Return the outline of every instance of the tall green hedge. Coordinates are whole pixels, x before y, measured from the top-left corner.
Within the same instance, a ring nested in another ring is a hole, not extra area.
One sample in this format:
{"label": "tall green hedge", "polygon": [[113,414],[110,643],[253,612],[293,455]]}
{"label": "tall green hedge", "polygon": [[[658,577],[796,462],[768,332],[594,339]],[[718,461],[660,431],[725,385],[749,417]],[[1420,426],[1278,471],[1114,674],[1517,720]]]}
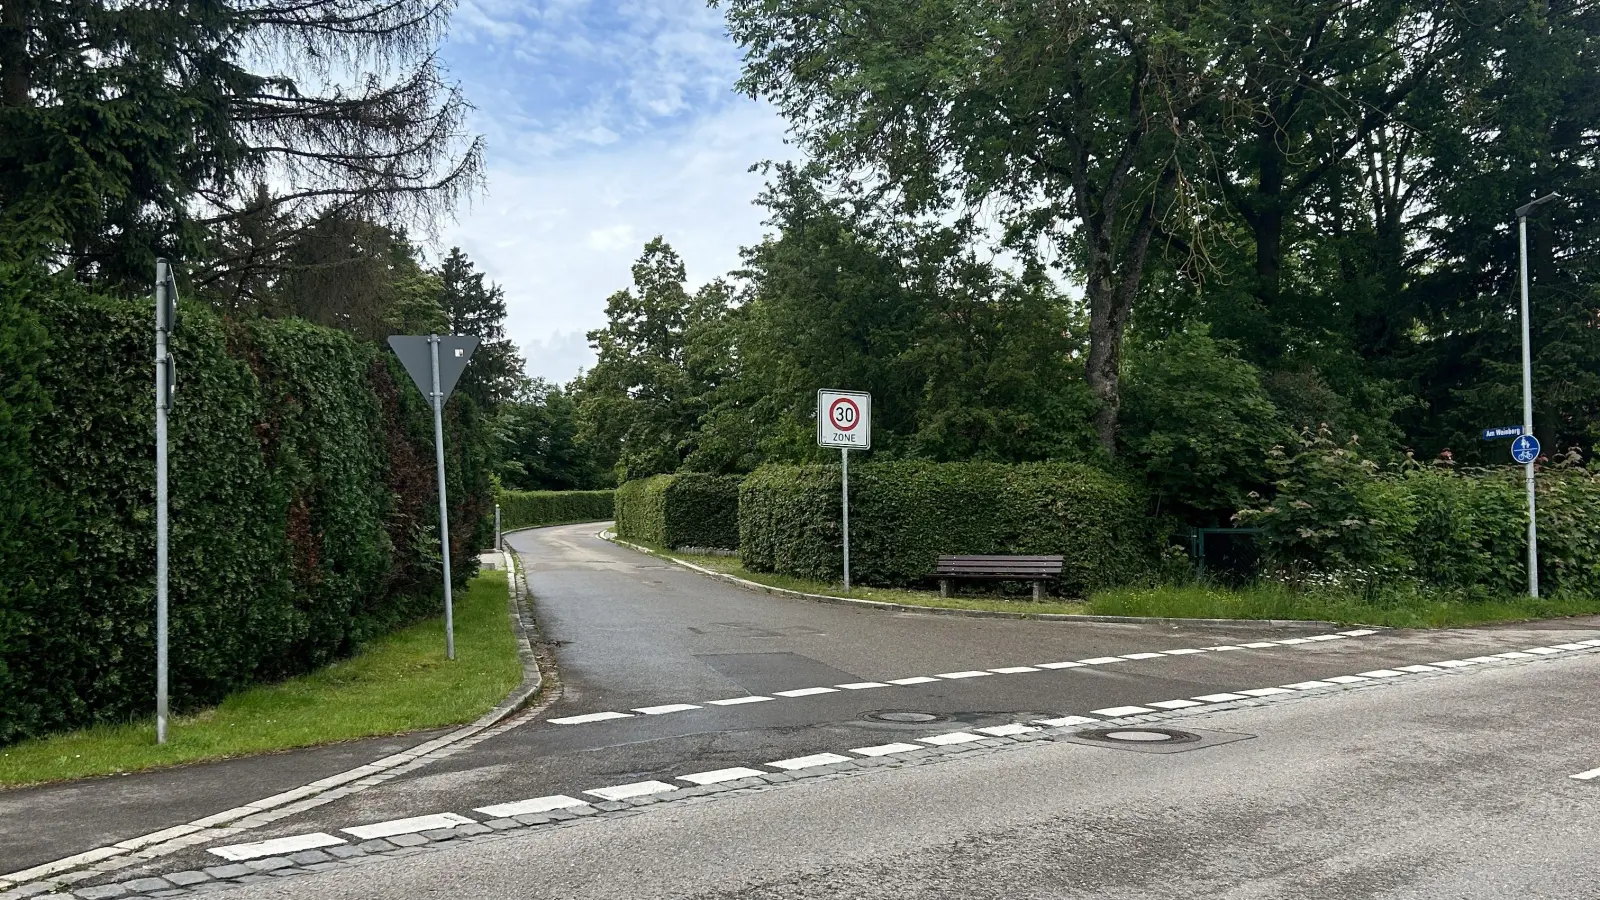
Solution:
{"label": "tall green hedge", "polygon": [[503,530],[537,526],[604,521],[613,517],[615,490],[574,491],[510,491],[502,490],[497,495],[501,510],[501,525]]}
{"label": "tall green hedge", "polygon": [[[254,681],[278,678],[317,667],[378,633],[432,611],[440,567],[430,421],[425,404],[388,353],[344,334],[292,319],[229,325],[201,307],[184,306],[174,341],[178,390],[171,418],[171,690],[177,710],[194,709]],[[0,408],[0,453],[21,451],[24,464],[0,474],[0,504],[8,501],[6,484],[25,477],[32,493],[31,526],[19,534],[0,530],[7,584],[0,596],[0,743],[63,728],[150,714],[154,675],[154,596],[152,313],[148,302],[97,297],[68,282],[48,281],[31,288],[11,283],[41,333],[28,338],[50,348],[33,366],[38,388],[28,406],[26,442],[7,441],[6,424],[20,419]],[[484,455],[487,425],[471,404],[453,400],[446,413],[454,572],[463,583],[475,569],[480,523],[491,501]],[[0,355],[10,371],[20,321],[8,304],[0,304]]]}
{"label": "tall green hedge", "polygon": [[[1241,521],[1261,528],[1268,573],[1293,580],[1328,577],[1353,586],[1379,587],[1404,580],[1443,589],[1467,598],[1490,598],[1527,591],[1526,488],[1521,467],[1458,468],[1444,459],[1430,466],[1410,462],[1391,472],[1362,457],[1355,446],[1339,447],[1325,433],[1307,437],[1295,452],[1275,451],[1272,463],[1275,473],[1273,496],[1238,514]],[[1583,467],[1577,459],[1560,458],[1540,469],[1536,481],[1542,592],[1600,596],[1600,469]]]}
{"label": "tall green hedge", "polygon": [[[1060,591],[1070,596],[1133,579],[1150,571],[1164,546],[1157,524],[1146,515],[1148,499],[1140,487],[1102,470],[1075,464],[905,463],[870,463],[851,468],[851,542],[852,580],[866,585],[907,586],[923,582],[932,575],[939,554],[1062,554],[1065,559]],[[744,565],[752,570],[827,581],[840,579],[842,568],[840,469],[830,466],[772,466],[759,469],[744,481],[740,498],[740,548]]]}
{"label": "tall green hedge", "polygon": [[670,548],[737,549],[739,539],[739,501],[740,479],[736,476],[716,476],[694,473],[663,475],[626,482],[617,490],[616,511],[618,535],[626,539],[639,540]]}

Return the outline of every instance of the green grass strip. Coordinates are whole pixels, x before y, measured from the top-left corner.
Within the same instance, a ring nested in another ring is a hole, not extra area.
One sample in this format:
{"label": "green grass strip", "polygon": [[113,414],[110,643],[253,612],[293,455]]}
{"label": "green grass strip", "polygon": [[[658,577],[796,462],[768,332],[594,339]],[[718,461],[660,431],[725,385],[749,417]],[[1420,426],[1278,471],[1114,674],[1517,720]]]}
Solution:
{"label": "green grass strip", "polygon": [[474,720],[503,700],[521,681],[522,669],[515,635],[508,616],[508,581],[504,571],[487,571],[476,577],[455,597],[456,661],[445,661],[442,615],[374,640],[353,657],[285,682],[252,688],[230,696],[217,707],[171,720],[167,745],[154,744],[154,719],[95,727],[0,747],[0,787],[127,772],[460,724]]}
{"label": "green grass strip", "polygon": [[744,570],[738,557],[676,553],[650,546],[652,552],[684,560],[700,567],[771,587],[815,594],[918,606],[1030,614],[1071,614],[1174,618],[1262,620],[1314,620],[1395,627],[1442,628],[1600,614],[1600,598],[1571,597],[1539,598],[1513,596],[1465,599],[1427,590],[1392,590],[1371,598],[1327,588],[1296,591],[1282,584],[1264,583],[1235,588],[1203,584],[1123,587],[1095,592],[1086,602],[1051,600],[1041,602],[982,594],[943,598],[936,591],[861,587],[845,592],[841,585]]}

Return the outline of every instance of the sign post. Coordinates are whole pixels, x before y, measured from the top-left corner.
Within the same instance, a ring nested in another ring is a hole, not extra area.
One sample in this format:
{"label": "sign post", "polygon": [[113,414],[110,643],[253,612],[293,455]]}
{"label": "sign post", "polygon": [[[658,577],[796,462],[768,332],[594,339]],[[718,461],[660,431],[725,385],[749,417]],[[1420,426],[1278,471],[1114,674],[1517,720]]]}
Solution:
{"label": "sign post", "polygon": [[169,556],[168,486],[168,417],[175,389],[174,366],[168,340],[176,319],[176,285],[167,259],[158,259],[156,265],[155,292],[155,336],[156,544],[156,744],[166,744],[169,718],[168,638],[169,594],[168,560]]}
{"label": "sign post", "polygon": [[1512,442],[1511,450],[1514,461],[1524,466],[1528,509],[1528,564],[1529,594],[1533,597],[1539,597],[1537,534],[1537,528],[1535,506],[1535,480],[1534,465],[1540,454],[1541,449],[1539,441],[1531,432],[1531,427],[1528,432],[1521,435]]}
{"label": "sign post", "polygon": [[453,612],[448,512],[441,410],[479,343],[478,337],[427,335],[425,336],[390,336],[389,343],[421,392],[429,398],[433,413],[440,522],[440,539],[442,560],[447,659],[454,660]]}
{"label": "sign post", "polygon": [[849,508],[848,453],[852,450],[868,450],[871,445],[871,394],[862,392],[818,390],[818,444],[822,447],[837,447],[841,450],[842,498],[843,577],[844,588],[848,592],[851,586],[850,571]]}
{"label": "sign post", "polygon": [[495,503],[495,536],[494,547],[496,551],[504,551],[501,534],[501,508],[499,503]]}

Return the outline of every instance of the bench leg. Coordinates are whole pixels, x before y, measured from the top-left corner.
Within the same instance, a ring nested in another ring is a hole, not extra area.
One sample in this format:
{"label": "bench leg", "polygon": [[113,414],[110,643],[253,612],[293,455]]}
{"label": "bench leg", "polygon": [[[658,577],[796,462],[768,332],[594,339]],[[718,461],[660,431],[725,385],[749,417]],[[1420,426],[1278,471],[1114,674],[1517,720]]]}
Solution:
{"label": "bench leg", "polygon": [[951,579],[939,579],[940,591],[940,596],[943,598],[948,598],[952,596],[951,585]]}
{"label": "bench leg", "polygon": [[1044,587],[1044,582],[1041,580],[1035,580],[1032,585],[1033,589],[1033,600],[1039,602],[1045,600]]}

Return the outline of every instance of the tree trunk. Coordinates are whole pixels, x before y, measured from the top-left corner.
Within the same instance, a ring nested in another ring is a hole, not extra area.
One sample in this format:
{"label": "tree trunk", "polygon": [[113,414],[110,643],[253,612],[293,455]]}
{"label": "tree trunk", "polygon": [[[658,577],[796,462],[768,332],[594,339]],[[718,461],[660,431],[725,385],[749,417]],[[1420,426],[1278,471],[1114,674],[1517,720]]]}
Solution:
{"label": "tree trunk", "polygon": [[1108,455],[1115,457],[1117,427],[1120,410],[1120,367],[1123,331],[1115,325],[1114,292],[1109,276],[1092,278],[1086,288],[1090,311],[1089,321],[1090,341],[1087,363],[1087,382],[1097,402],[1094,425],[1098,440]]}
{"label": "tree trunk", "polygon": [[19,108],[29,105],[30,78],[27,41],[28,25],[28,13],[27,6],[32,0],[0,0],[0,107]]}
{"label": "tree trunk", "polygon": [[1277,142],[1278,136],[1276,128],[1270,125],[1258,133],[1258,149],[1260,156],[1259,180],[1253,203],[1254,209],[1250,220],[1256,247],[1256,274],[1258,281],[1257,296],[1269,310],[1278,298],[1281,282],[1284,213],[1283,196],[1286,160]]}

